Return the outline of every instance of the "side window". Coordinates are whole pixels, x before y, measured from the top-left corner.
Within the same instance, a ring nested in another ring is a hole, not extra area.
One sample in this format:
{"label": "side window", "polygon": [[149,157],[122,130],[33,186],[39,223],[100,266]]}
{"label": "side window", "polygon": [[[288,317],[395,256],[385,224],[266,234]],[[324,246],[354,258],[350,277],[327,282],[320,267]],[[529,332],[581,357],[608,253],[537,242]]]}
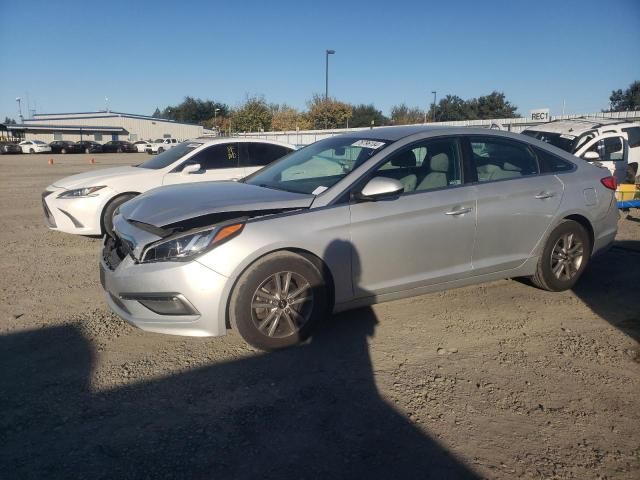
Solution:
{"label": "side window", "polygon": [[475,137],[469,137],[475,166],[479,182],[483,182],[507,179],[533,175],[538,174],[538,167],[535,156],[527,145],[497,138]]}
{"label": "side window", "polygon": [[228,143],[211,146],[207,148],[196,155],[189,160],[189,163],[199,163],[202,169],[206,170],[210,170],[228,168],[235,168],[239,166],[239,161],[238,148],[236,143]]}
{"label": "side window", "polygon": [[627,133],[628,139],[628,144],[630,148],[640,147],[640,127],[631,127],[629,128],[623,128],[622,131]]}
{"label": "side window", "polygon": [[596,142],[588,151],[596,152],[599,156],[601,161],[620,161],[624,160],[624,147],[621,137],[609,137]]}
{"label": "side window", "polygon": [[381,165],[374,173],[373,177],[386,177],[398,180],[403,184],[405,194],[417,191],[426,191],[462,184],[460,153],[459,142],[454,138],[425,141],[413,146],[409,149],[395,154],[386,162]]}
{"label": "side window", "polygon": [[575,167],[572,163],[556,156],[541,149],[535,148],[534,150],[538,159],[541,171],[545,173],[550,173],[572,171]]}
{"label": "side window", "polygon": [[283,146],[264,143],[251,142],[247,143],[248,154],[248,158],[241,158],[241,165],[246,166],[264,166],[269,164],[287,154],[291,151]]}

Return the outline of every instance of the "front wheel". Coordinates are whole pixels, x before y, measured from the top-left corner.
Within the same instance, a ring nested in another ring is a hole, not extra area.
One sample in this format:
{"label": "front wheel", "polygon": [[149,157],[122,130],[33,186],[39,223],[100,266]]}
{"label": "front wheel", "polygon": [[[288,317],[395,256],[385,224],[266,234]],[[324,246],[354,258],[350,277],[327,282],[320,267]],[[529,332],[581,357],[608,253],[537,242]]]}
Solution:
{"label": "front wheel", "polygon": [[89,148],[85,148],[85,154],[89,154],[90,153],[90,149]]}
{"label": "front wheel", "polygon": [[531,279],[534,284],[540,288],[551,291],[562,291],[572,288],[576,283],[588,264],[591,251],[591,242],[588,234],[583,226],[573,220],[564,220],[551,232],[539,259],[536,273]]}
{"label": "front wheel", "polygon": [[30,150],[29,148],[29,153],[31,154],[35,154],[35,150],[31,148]]}
{"label": "front wheel", "polygon": [[229,314],[232,325],[247,343],[261,350],[273,350],[292,346],[308,338],[313,328],[329,312],[327,286],[322,274],[314,264],[300,255],[283,251],[268,255],[258,260],[241,275],[232,293],[229,308]]}
{"label": "front wheel", "polygon": [[103,233],[105,233],[111,236],[113,235],[113,218],[114,214],[118,207],[127,201],[130,200],[136,196],[135,194],[124,194],[113,199],[104,209],[101,220],[102,228]]}
{"label": "front wheel", "polygon": [[116,151],[118,153],[122,153],[123,151],[121,147],[118,147]]}
{"label": "front wheel", "polygon": [[158,154],[160,154],[164,152],[164,150],[161,146],[158,150]]}

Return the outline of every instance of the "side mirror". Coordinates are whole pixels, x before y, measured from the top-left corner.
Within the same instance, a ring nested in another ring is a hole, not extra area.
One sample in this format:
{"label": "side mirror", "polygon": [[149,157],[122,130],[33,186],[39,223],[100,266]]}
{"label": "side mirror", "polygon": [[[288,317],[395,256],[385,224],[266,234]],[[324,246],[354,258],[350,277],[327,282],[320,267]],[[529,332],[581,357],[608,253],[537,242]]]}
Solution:
{"label": "side mirror", "polygon": [[384,177],[375,177],[368,182],[361,191],[353,194],[353,198],[360,201],[374,201],[396,197],[404,192],[404,187],[401,182],[395,179]]}
{"label": "side mirror", "polygon": [[597,152],[593,151],[587,151],[587,152],[583,154],[582,158],[587,161],[591,162],[600,160],[600,156]]}
{"label": "side mirror", "polygon": [[181,174],[186,175],[197,173],[201,170],[201,168],[200,164],[196,163],[191,163],[193,164],[189,164],[185,165],[181,171]]}

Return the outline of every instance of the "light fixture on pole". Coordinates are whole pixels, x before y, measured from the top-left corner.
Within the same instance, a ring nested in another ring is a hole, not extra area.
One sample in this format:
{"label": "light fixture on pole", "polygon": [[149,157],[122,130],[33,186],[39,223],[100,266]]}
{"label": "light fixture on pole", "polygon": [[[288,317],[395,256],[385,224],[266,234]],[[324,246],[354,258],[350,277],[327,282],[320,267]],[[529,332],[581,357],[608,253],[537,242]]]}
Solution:
{"label": "light fixture on pole", "polygon": [[326,60],[325,65],[325,102],[328,98],[328,61],[329,55],[332,55],[336,53],[335,50],[326,49],[326,53],[325,60]]}
{"label": "light fixture on pole", "polygon": [[19,97],[16,98],[18,113],[18,115],[20,119],[20,123],[23,124],[24,122],[24,121],[21,109],[21,98]]}
{"label": "light fixture on pole", "polygon": [[433,108],[432,117],[432,121],[435,122],[436,114],[436,91],[432,91],[431,93],[433,94]]}

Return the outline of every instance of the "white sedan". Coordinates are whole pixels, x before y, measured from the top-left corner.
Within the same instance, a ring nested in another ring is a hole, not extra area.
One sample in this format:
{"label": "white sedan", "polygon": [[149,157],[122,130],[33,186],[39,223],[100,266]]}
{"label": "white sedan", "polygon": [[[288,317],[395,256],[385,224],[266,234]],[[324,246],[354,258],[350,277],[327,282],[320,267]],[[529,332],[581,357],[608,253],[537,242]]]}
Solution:
{"label": "white sedan", "polygon": [[183,183],[240,179],[295,150],[295,146],[266,140],[229,138],[195,139],[184,142],[139,165],[118,167],[86,172],[61,179],[49,186],[42,194],[42,200],[46,223],[50,229],[69,233],[85,235],[99,235],[112,232],[112,216],[120,205],[141,193],[160,186]]}
{"label": "white sedan", "polygon": [[37,140],[26,140],[19,143],[22,153],[31,153],[29,154],[38,153],[44,153],[51,152],[51,147],[47,143]]}
{"label": "white sedan", "polygon": [[151,143],[148,141],[135,141],[134,144],[139,154],[140,153],[145,153],[145,152],[147,148],[151,148]]}

